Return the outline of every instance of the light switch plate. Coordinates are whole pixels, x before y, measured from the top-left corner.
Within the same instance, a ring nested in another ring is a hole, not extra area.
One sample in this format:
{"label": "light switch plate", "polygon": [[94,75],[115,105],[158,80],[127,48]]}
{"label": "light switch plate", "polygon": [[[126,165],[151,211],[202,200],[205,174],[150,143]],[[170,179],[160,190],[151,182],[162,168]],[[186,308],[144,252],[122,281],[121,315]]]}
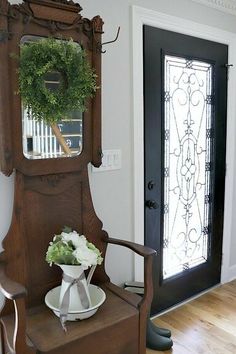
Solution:
{"label": "light switch plate", "polygon": [[117,150],[119,149],[115,150],[103,150],[102,165],[98,168],[92,166],[92,172],[101,172],[115,170],[121,169],[121,150]]}

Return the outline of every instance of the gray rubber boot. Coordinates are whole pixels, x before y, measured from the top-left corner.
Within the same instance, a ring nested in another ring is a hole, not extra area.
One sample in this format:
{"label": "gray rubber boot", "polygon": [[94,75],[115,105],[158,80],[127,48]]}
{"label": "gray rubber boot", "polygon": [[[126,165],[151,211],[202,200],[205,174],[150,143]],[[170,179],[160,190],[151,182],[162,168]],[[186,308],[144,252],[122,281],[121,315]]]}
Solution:
{"label": "gray rubber boot", "polygon": [[155,325],[151,320],[152,319],[148,319],[149,322],[150,320],[150,325],[155,333],[156,333],[162,336],[169,338],[171,337],[171,331],[168,329],[162,328]]}
{"label": "gray rubber boot", "polygon": [[147,349],[148,348],[153,350],[162,351],[169,350],[173,345],[173,341],[169,338],[161,335],[155,332],[152,327],[150,317],[147,322],[146,342]]}

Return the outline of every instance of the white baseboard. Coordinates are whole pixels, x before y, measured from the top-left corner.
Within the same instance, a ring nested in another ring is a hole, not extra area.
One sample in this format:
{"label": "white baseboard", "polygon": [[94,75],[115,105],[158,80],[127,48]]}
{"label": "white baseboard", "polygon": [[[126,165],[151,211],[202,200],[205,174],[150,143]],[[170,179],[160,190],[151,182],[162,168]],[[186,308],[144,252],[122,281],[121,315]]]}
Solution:
{"label": "white baseboard", "polygon": [[223,276],[222,274],[222,276],[221,280],[222,284],[224,284],[228,282],[232,281],[236,279],[236,265],[232,265],[234,266],[230,266]]}

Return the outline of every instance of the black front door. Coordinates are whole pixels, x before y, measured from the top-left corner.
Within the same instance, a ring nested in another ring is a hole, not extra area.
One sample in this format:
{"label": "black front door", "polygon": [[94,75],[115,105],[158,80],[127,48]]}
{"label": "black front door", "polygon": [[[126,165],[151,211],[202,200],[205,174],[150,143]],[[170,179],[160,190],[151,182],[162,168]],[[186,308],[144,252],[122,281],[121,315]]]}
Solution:
{"label": "black front door", "polygon": [[144,82],[145,158],[145,244],[157,250],[158,254],[154,261],[154,296],[152,312],[156,313],[180,302],[220,282],[221,266],[224,201],[225,167],[227,85],[227,74],[226,70],[228,47],[225,45],[151,27],[144,25]]}

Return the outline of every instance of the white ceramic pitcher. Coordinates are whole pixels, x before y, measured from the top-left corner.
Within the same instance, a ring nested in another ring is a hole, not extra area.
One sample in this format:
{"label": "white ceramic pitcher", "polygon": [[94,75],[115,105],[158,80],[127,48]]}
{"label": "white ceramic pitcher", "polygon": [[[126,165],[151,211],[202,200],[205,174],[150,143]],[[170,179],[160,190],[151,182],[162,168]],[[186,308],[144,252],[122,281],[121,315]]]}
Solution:
{"label": "white ceramic pitcher", "polygon": [[61,307],[62,302],[64,298],[65,294],[69,287],[70,287],[69,301],[69,305],[68,312],[73,311],[78,311],[83,310],[92,306],[89,292],[88,287],[90,283],[93,274],[95,270],[96,266],[92,266],[88,275],[87,280],[84,273],[84,267],[80,265],[69,265],[57,264],[63,271],[63,273],[71,278],[75,279],[82,278],[80,281],[82,284],[86,294],[88,302],[88,306],[86,308],[81,301],[81,294],[79,294],[77,284],[73,284],[72,287],[70,283],[66,281],[62,278],[61,288],[59,302],[59,307]]}

